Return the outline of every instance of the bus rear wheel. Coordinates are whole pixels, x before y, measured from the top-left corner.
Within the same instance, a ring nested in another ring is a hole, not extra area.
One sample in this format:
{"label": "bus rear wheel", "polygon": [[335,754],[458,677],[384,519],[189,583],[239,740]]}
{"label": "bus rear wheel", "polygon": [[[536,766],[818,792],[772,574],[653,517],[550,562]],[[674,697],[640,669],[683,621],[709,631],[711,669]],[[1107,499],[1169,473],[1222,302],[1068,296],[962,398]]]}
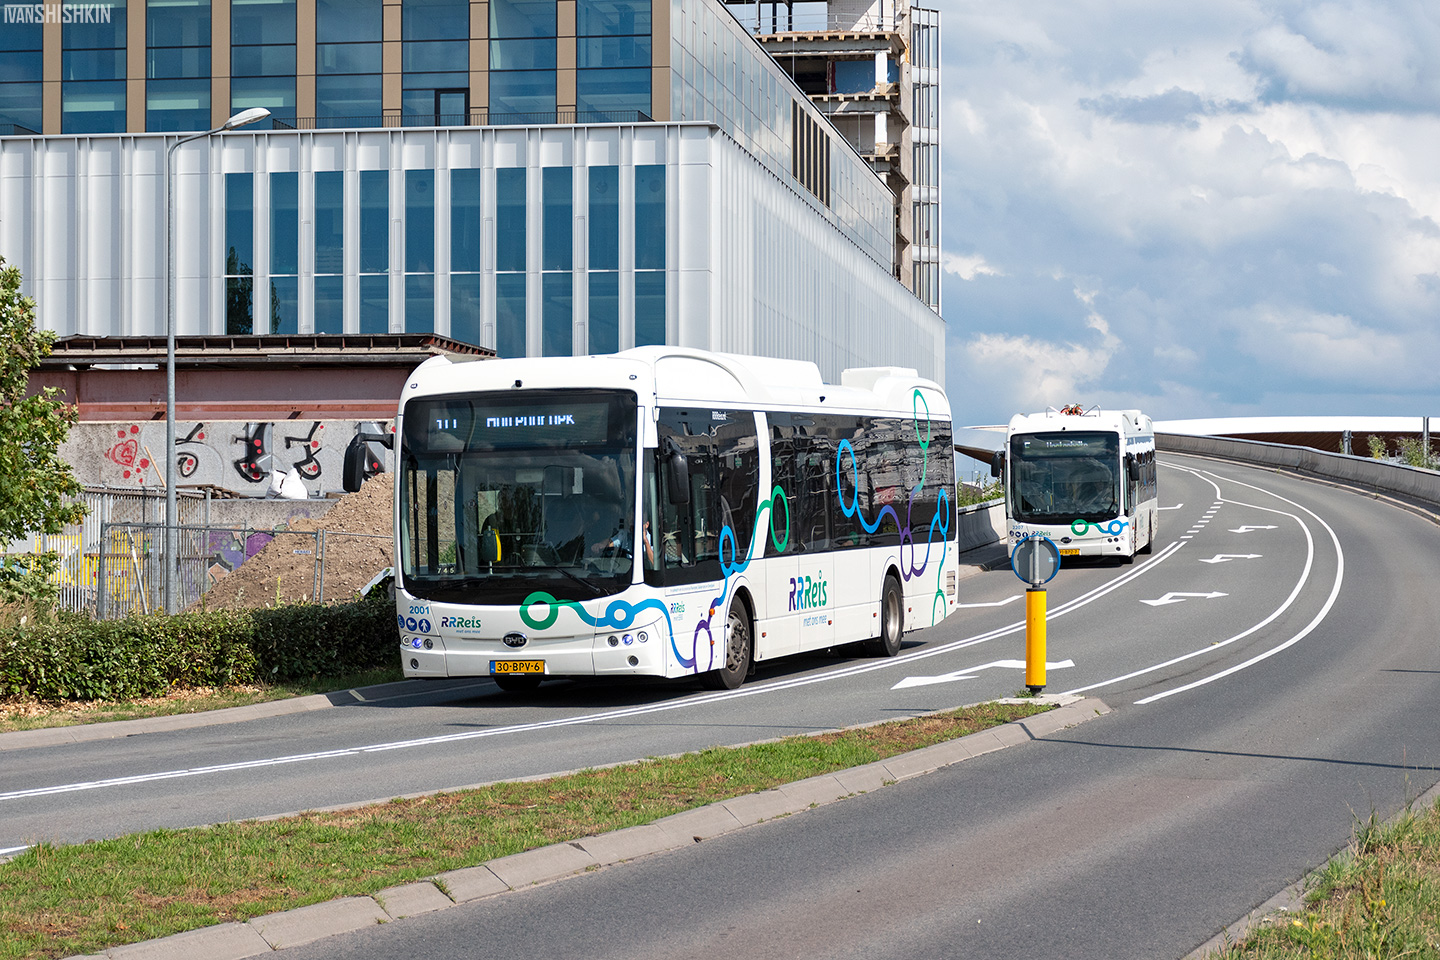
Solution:
{"label": "bus rear wheel", "polygon": [[896,656],[900,649],[904,626],[903,596],[899,584],[893,576],[886,576],[881,596],[879,635],[865,642],[865,650],[873,656],[891,657]]}
{"label": "bus rear wheel", "polygon": [[722,666],[703,675],[703,681],[708,688],[718,690],[733,690],[740,686],[749,672],[752,646],[750,621],[743,605],[738,599],[731,606],[727,619],[725,661]]}

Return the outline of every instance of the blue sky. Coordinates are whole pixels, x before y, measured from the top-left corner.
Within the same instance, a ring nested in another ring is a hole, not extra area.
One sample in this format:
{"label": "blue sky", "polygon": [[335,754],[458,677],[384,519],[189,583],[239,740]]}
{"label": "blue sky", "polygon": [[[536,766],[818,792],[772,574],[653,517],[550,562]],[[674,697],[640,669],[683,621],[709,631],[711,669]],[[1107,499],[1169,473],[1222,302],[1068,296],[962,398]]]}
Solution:
{"label": "blue sky", "polygon": [[1018,4],[945,0],[942,10],[944,316],[947,322],[947,387],[960,424],[1003,423],[1011,415],[1074,402],[1143,409],[1157,419],[1297,414],[1440,415],[1440,3],[1276,3],[1217,0],[1202,4],[1160,4],[1130,0],[1027,0]]}

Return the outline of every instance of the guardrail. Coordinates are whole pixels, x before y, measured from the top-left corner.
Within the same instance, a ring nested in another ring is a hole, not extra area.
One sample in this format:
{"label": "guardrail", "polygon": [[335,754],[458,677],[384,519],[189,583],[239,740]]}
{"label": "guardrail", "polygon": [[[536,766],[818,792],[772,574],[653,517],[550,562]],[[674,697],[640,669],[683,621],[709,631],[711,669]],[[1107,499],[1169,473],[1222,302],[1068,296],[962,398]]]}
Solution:
{"label": "guardrail", "polygon": [[1231,438],[1207,437],[1156,433],[1157,448],[1163,452],[1188,453],[1274,467],[1328,480],[1348,486],[1430,507],[1440,506],[1440,472],[1365,457],[1320,451],[1310,448]]}

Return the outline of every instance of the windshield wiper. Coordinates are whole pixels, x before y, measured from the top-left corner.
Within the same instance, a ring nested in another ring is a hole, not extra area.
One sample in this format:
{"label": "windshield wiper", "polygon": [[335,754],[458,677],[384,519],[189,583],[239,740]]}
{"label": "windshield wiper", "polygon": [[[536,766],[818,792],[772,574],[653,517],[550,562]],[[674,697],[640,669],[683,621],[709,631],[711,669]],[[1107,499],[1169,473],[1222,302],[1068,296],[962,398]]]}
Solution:
{"label": "windshield wiper", "polygon": [[574,582],[583,586],[590,590],[594,596],[598,597],[608,595],[607,591],[588,580],[558,566],[531,567],[530,569],[550,570],[558,573]]}

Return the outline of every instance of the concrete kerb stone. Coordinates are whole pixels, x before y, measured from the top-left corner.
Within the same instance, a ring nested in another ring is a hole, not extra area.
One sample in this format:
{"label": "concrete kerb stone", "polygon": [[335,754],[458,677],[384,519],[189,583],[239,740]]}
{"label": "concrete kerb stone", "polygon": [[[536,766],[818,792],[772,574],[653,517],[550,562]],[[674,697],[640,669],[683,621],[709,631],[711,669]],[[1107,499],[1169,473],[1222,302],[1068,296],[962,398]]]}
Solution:
{"label": "concrete kerb stone", "polygon": [[431,881],[420,881],[408,884],[387,888],[376,893],[374,897],[391,919],[396,920],[409,916],[414,916],[451,906],[455,903]]}
{"label": "concrete kerb stone", "polygon": [[454,903],[463,903],[508,891],[510,887],[485,865],[463,868],[442,873],[433,878],[437,888],[441,888]]}
{"label": "concrete kerb stone", "polygon": [[274,949],[296,946],[339,934],[351,932],[386,921],[391,919],[372,897],[349,897],[252,919],[247,923]]}
{"label": "concrete kerb stone", "polygon": [[247,923],[224,924],[150,941],[112,948],[103,955],[114,960],[238,960],[323,938],[572,875],[591,869],[683,846],[879,787],[1057,731],[1111,711],[1100,699],[1070,697],[1061,706],[1038,717],[995,728],[877,762],[682,812],[655,822],[573,842],[559,843],[494,860],[479,866],[449,871],[426,881],[389,888],[372,897],[352,897],[252,919]]}
{"label": "concrete kerb stone", "polygon": [[562,842],[489,861],[487,865],[492,872],[509,886],[516,889],[580,872],[601,865],[594,857],[571,842]]}
{"label": "concrete kerb stone", "polygon": [[710,839],[740,828],[744,825],[722,804],[714,803],[660,819],[654,824],[674,840],[678,846]]}
{"label": "concrete kerb stone", "polygon": [[257,930],[245,923],[232,922],[182,933],[158,939],[111,948],[106,955],[113,960],[193,960],[198,957],[207,960],[240,960],[272,952],[272,947]]}
{"label": "concrete kerb stone", "polygon": [[671,849],[677,845],[673,838],[662,828],[652,823],[616,830],[574,842],[600,864],[612,864]]}

